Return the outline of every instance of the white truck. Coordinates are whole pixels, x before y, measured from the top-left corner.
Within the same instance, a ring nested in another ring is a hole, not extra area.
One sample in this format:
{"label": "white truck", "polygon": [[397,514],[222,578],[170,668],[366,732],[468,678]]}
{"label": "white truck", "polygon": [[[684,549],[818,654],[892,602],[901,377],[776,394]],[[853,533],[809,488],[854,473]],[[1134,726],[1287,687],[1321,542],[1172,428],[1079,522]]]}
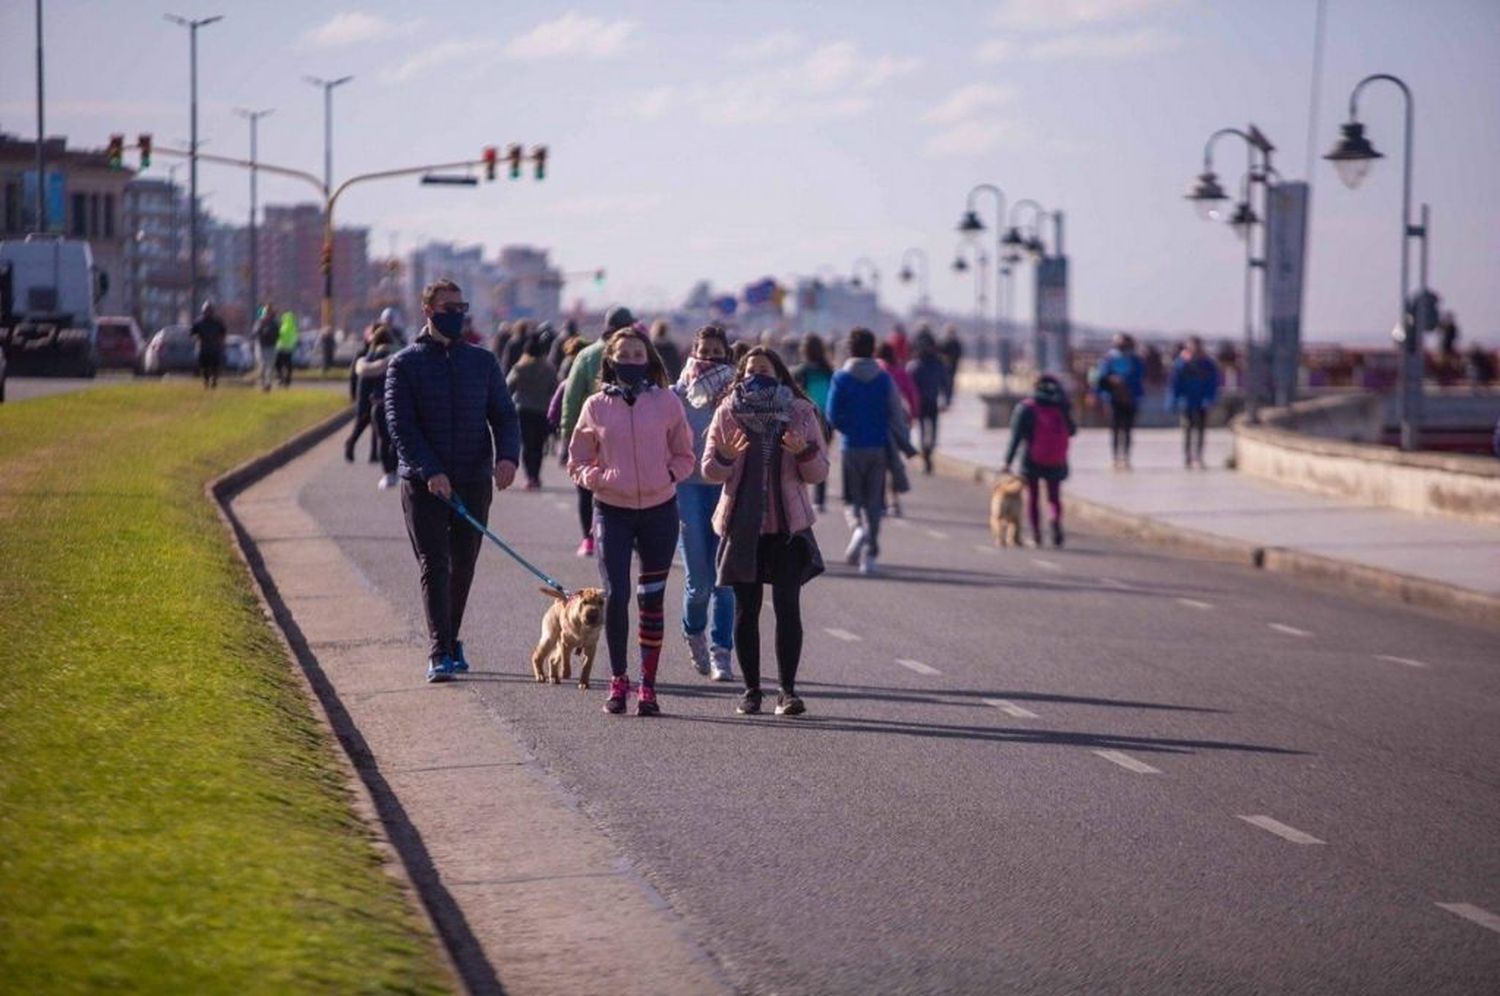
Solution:
{"label": "white truck", "polygon": [[93,377],[99,365],[95,305],[109,288],[108,276],[95,267],[88,242],[57,237],[32,235],[23,240],[0,240],[0,342],[10,374],[41,374]]}

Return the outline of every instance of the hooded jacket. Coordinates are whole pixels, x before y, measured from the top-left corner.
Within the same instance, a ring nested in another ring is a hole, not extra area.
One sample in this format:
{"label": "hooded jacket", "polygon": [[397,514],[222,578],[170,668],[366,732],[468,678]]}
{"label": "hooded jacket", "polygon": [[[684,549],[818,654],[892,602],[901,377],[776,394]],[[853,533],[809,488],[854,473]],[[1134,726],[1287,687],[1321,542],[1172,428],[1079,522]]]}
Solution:
{"label": "hooded jacket", "polygon": [[1005,467],[1011,465],[1019,448],[1024,442],[1028,447],[1022,462],[1022,476],[1062,481],[1069,475],[1066,462],[1060,465],[1038,465],[1031,460],[1030,445],[1037,426],[1037,407],[1059,410],[1064,421],[1068,437],[1074,436],[1077,431],[1067,396],[1056,382],[1047,382],[1040,386],[1026,402],[1016,405],[1011,422],[1011,436],[1005,458]]}
{"label": "hooded jacket", "polygon": [[386,371],[385,416],[399,455],[399,476],[421,482],[443,473],[455,484],[486,482],[500,461],[519,462],[520,441],[519,418],[494,356],[485,350],[460,340],[444,346],[425,329],[415,342],[392,357]]}
{"label": "hooded jacket", "polygon": [[[828,455],[815,407],[798,397],[792,404],[792,419],[787,428],[801,434],[808,444],[796,455],[780,447],[781,468],[780,479],[782,505],[786,518],[784,531],[793,535],[812,527],[816,517],[805,485],[815,485],[826,480],[829,469]],[[736,420],[732,410],[732,398],[727,397],[715,408],[699,469],[704,479],[711,483],[725,485],[713,515],[713,530],[721,536],[727,535],[745,462],[742,457],[725,464],[717,455],[729,449],[728,438]]]}
{"label": "hooded jacket", "polygon": [[1174,361],[1170,376],[1168,396],[1170,409],[1181,411],[1195,412],[1211,407],[1217,399],[1220,383],[1220,375],[1218,367],[1214,360],[1205,354],[1193,358],[1185,352]]}
{"label": "hooded jacket", "polygon": [[680,401],[672,391],[654,385],[629,400],[622,392],[602,390],[586,398],[568,446],[568,472],[575,484],[593,492],[596,499],[614,507],[634,509],[652,508],[675,497],[677,484],[687,479],[694,470],[693,438]]}
{"label": "hooded jacket", "polygon": [[281,315],[276,347],[278,352],[294,352],[299,342],[299,331],[298,324],[295,314],[289,310]]}
{"label": "hooded jacket", "polygon": [[891,378],[873,358],[849,358],[834,375],[829,391],[827,414],[830,424],[843,435],[842,449],[885,449],[890,439],[891,426],[905,423],[904,407]]}

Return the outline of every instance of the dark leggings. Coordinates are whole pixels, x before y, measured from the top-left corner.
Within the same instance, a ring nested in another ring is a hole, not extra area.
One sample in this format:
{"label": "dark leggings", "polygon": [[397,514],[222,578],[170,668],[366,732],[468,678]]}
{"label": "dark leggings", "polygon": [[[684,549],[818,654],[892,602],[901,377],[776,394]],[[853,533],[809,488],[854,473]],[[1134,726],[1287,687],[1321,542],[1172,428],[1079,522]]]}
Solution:
{"label": "dark leggings", "polygon": [[1116,403],[1111,406],[1111,448],[1113,457],[1118,460],[1127,460],[1130,456],[1132,440],[1132,430],[1136,418],[1137,410],[1135,406]]}
{"label": "dark leggings", "polygon": [[522,446],[522,460],[527,481],[539,483],[541,466],[547,437],[550,431],[545,412],[524,409],[520,409],[518,413],[520,425]]}
{"label": "dark leggings", "polygon": [[918,419],[920,447],[925,472],[931,474],[933,467],[932,456],[935,450],[937,441],[939,412],[937,405],[924,403]]}
{"label": "dark leggings", "polygon": [[647,509],[630,509],[594,502],[599,568],[605,591],[606,607],[606,635],[612,675],[622,677],[628,670],[630,571],[633,555],[639,553],[640,567],[636,590],[639,618],[638,640],[642,658],[642,683],[653,685],[664,632],[664,605],[666,581],[678,543],[679,523],[676,498]]}
{"label": "dark leggings", "polygon": [[[775,615],[775,645],[780,689],[788,694],[793,693],[801,654],[804,634],[800,611],[802,560],[793,553],[784,536],[762,536],[758,550],[762,578],[770,578],[773,610]],[[765,583],[734,583],[735,603],[735,650],[747,689],[759,689],[761,676],[759,617],[763,602]]]}
{"label": "dark leggings", "polygon": [[579,519],[583,536],[587,538],[593,535],[594,504],[593,493],[584,487],[576,486]]}
{"label": "dark leggings", "polygon": [[394,440],[390,437],[389,427],[385,417],[383,398],[378,395],[370,403],[370,418],[372,423],[374,436],[377,444],[376,449],[385,474],[393,475],[397,472],[399,459]]}
{"label": "dark leggings", "polygon": [[1181,417],[1184,431],[1184,452],[1185,460],[1190,462],[1195,459],[1201,463],[1203,458],[1206,428],[1207,409],[1200,408],[1186,410]]}
{"label": "dark leggings", "polygon": [[[1027,492],[1027,507],[1028,519],[1034,536],[1039,538],[1041,531],[1040,508],[1040,489],[1043,479],[1036,476],[1026,476],[1025,481]],[[1060,524],[1062,520],[1061,489],[1061,481],[1053,479],[1045,479],[1048,507],[1051,521]]]}
{"label": "dark leggings", "polygon": [[[362,405],[356,404],[356,418],[345,448],[352,453],[354,447],[367,426],[372,426],[379,414],[379,409],[372,401]],[[372,461],[378,454],[379,431],[374,429],[370,442],[370,454]]]}

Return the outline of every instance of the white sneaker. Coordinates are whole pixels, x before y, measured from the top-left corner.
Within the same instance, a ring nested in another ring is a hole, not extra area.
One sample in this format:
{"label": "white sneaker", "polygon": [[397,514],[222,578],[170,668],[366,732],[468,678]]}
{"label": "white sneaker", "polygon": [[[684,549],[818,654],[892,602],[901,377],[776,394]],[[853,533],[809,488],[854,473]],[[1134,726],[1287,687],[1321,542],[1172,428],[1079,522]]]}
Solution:
{"label": "white sneaker", "polygon": [[865,540],[865,532],[863,526],[856,526],[845,552],[845,562],[852,566],[859,563]]}
{"label": "white sneaker", "polygon": [[396,474],[393,473],[389,474],[383,474],[378,480],[377,487],[382,490],[389,489],[396,486],[398,482],[398,478]]}
{"label": "white sneaker", "polygon": [[717,646],[713,646],[711,650],[712,664],[710,674],[711,680],[718,682],[728,682],[733,680],[733,673],[731,667],[732,652],[730,648]]}
{"label": "white sneaker", "polygon": [[860,558],[859,569],[860,574],[866,576],[877,576],[881,573],[877,563],[876,557],[872,555],[866,554]]}
{"label": "white sneaker", "polygon": [[710,669],[710,658],[707,638],[705,633],[701,632],[693,635],[684,634],[684,639],[688,647],[690,662],[695,670],[701,675],[708,676]]}

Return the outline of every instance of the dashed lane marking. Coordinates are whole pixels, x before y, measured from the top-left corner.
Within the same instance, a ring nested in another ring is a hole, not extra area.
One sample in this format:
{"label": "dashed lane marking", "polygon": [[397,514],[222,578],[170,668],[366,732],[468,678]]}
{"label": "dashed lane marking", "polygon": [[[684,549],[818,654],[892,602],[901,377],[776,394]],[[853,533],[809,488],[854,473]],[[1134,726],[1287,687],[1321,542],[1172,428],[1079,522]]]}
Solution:
{"label": "dashed lane marking", "polygon": [[824,628],[829,635],[841,640],[848,642],[856,642],[861,640],[861,637],[847,630],[835,628]]}
{"label": "dashed lane marking", "polygon": [[1094,754],[1119,766],[1131,771],[1142,774],[1161,774],[1160,770],[1122,752],[1114,750],[1094,750]]}
{"label": "dashed lane marking", "polygon": [[925,529],[925,533],[930,537],[937,540],[945,540],[949,538],[949,534],[940,530],[932,529]]}
{"label": "dashed lane marking", "polygon": [[1213,605],[1211,603],[1195,599],[1183,597],[1176,598],[1178,604],[1188,607],[1203,610],[1213,609]]}
{"label": "dashed lane marking", "polygon": [[1047,570],[1057,571],[1061,570],[1061,566],[1054,561],[1038,558],[1032,558],[1032,563],[1037,566]]}
{"label": "dashed lane marking", "polygon": [[1435,903],[1438,907],[1500,934],[1500,916],[1482,908],[1466,903]]}
{"label": "dashed lane marking", "polygon": [[919,661],[907,659],[897,659],[896,663],[920,675],[933,676],[940,675],[942,672],[937,669]]}
{"label": "dashed lane marking", "polygon": [[907,521],[897,517],[887,516],[882,519],[882,522],[900,528],[907,529],[911,528],[911,524]]}
{"label": "dashed lane marking", "polygon": [[1279,623],[1267,623],[1268,627],[1278,632],[1291,636],[1303,638],[1310,637],[1314,634],[1310,632],[1290,625]]}
{"label": "dashed lane marking", "polygon": [[1326,842],[1313,836],[1265,815],[1237,815],[1237,818],[1291,842],[1306,845],[1322,845]]}
{"label": "dashed lane marking", "polygon": [[1039,715],[1008,700],[984,698],[983,702],[1005,713],[1012,718],[1025,719],[1038,719]]}
{"label": "dashed lane marking", "polygon": [[1400,664],[1411,667],[1418,668],[1429,668],[1428,664],[1419,660],[1404,657],[1381,654],[1376,654],[1374,659]]}
{"label": "dashed lane marking", "polygon": [[1103,584],[1111,587],[1124,589],[1130,587],[1127,583],[1118,579],[1111,577],[1105,577],[1101,576],[1098,580]]}
{"label": "dashed lane marking", "polygon": [[998,553],[1000,549],[992,544],[977,543],[972,546],[976,551],[986,553]]}

